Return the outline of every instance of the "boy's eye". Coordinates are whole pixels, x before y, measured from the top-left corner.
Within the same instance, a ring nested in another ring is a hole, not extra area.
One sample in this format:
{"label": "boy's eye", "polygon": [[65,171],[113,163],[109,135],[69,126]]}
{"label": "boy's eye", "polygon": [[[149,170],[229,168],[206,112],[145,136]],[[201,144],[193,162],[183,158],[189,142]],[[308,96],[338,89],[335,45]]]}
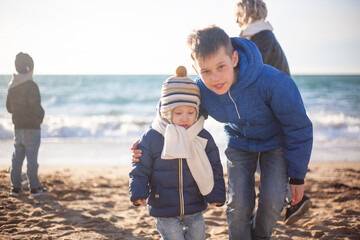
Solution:
{"label": "boy's eye", "polygon": [[205,75],[210,73],[210,71],[206,70],[201,72],[203,73],[201,74]]}
{"label": "boy's eye", "polygon": [[225,65],[221,65],[220,64],[219,69],[221,69],[225,68]]}

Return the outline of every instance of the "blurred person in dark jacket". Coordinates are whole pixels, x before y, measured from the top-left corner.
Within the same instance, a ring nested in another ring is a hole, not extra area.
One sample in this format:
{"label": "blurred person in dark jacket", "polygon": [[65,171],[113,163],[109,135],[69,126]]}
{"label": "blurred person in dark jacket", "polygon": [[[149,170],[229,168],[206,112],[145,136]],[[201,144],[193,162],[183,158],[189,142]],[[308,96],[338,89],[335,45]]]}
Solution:
{"label": "blurred person in dark jacket", "polygon": [[40,126],[44,117],[44,111],[41,105],[41,98],[38,86],[33,80],[33,74],[34,64],[33,60],[28,54],[20,52],[16,55],[15,64],[17,74],[13,74],[13,78],[9,84],[6,105],[8,112],[12,114],[12,121],[14,125],[14,147],[15,147],[12,158],[11,179],[12,189],[10,193],[11,196],[18,197],[23,192],[22,188],[21,177],[23,162],[26,156],[27,160],[27,177],[29,181],[30,193],[31,196],[38,196],[47,194],[47,188],[41,185],[38,176],[38,152],[40,144],[41,134],[41,130]]}
{"label": "blurred person in dark jacket", "polygon": [[[248,39],[255,43],[260,51],[264,63],[273,67],[281,71],[290,76],[289,66],[285,54],[275,36],[273,32],[273,28],[270,22],[266,21],[267,13],[266,3],[261,0],[241,0],[237,3],[236,12],[237,22],[241,29],[239,37]],[[297,221],[311,206],[311,200],[304,194],[303,199],[298,204],[294,205],[289,204],[286,209],[285,222],[287,224],[291,224]]]}

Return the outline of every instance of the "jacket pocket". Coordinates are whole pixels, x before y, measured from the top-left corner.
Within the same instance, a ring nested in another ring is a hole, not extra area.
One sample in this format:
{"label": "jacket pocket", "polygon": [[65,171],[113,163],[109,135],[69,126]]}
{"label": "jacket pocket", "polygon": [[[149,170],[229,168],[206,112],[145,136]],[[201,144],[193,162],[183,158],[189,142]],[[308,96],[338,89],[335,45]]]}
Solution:
{"label": "jacket pocket", "polygon": [[167,188],[163,187],[159,187],[159,203],[163,206],[172,206],[179,205],[180,201],[180,197],[179,190],[177,189]]}

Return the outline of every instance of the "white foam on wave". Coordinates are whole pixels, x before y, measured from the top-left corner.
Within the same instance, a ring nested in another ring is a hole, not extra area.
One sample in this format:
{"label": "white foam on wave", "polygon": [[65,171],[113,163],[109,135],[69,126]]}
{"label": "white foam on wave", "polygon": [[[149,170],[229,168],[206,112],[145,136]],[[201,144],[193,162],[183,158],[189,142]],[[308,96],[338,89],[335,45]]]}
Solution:
{"label": "white foam on wave", "polygon": [[14,127],[11,120],[11,115],[7,114],[6,115],[0,116],[0,139],[9,139],[13,138],[13,131]]}
{"label": "white foam on wave", "polygon": [[[42,125],[42,138],[122,138],[140,136],[147,130],[153,120],[153,116],[140,116],[130,115],[112,116],[101,115],[97,116],[46,116]],[[340,143],[344,144],[349,143],[360,143],[360,117],[347,116],[342,113],[328,113],[324,111],[318,111],[316,112],[309,112],[309,116],[314,126],[314,142],[323,143]],[[225,145],[225,136],[222,124],[209,117],[205,124],[205,128],[212,134],[219,145]],[[13,138],[13,127],[10,114],[0,115],[0,139],[9,139]]]}
{"label": "white foam on wave", "polygon": [[360,143],[360,118],[351,116],[347,116],[342,113],[335,113],[329,114],[324,111],[315,112],[309,113],[309,116],[312,121],[314,129],[314,139],[318,142],[322,142],[327,143],[331,142],[336,143],[345,143],[349,142],[353,143],[355,142]]}
{"label": "white foam on wave", "polygon": [[[42,137],[45,138],[123,138],[136,136],[139,137],[150,125],[153,117],[139,117],[127,115],[120,116],[47,116],[41,126],[42,130]],[[10,117],[0,117],[0,139],[9,139],[13,137],[13,125]]]}
{"label": "white foam on wave", "polygon": [[[56,164],[62,159],[67,159],[69,164],[92,164],[125,164],[129,164],[130,154],[130,147],[149,127],[154,117],[142,117],[130,115],[117,116],[46,116],[42,125],[42,148],[40,149],[42,158],[47,160],[46,164]],[[340,113],[336,114],[331,114],[320,111],[309,113],[309,116],[313,123],[314,127],[314,145],[312,153],[312,161],[359,161],[360,157],[360,132],[359,128],[360,124],[359,118],[344,115]],[[10,158],[12,150],[13,126],[10,115],[0,115],[0,156],[0,160],[6,161]],[[224,152],[226,148],[226,138],[222,124],[210,117],[205,122],[205,127],[212,135],[219,148],[220,155],[223,163],[226,159]],[[59,147],[64,150],[59,154],[54,154],[53,149],[58,149]],[[115,161],[112,156],[118,156]]]}

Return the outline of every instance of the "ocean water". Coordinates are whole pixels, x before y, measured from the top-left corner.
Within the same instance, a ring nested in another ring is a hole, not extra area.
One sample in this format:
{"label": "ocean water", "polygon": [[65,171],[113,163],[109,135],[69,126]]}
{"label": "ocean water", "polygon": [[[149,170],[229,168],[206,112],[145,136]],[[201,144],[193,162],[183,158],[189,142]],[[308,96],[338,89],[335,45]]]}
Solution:
{"label": "ocean water", "polygon": [[[113,147],[122,150],[115,154],[130,154],[128,150],[133,142],[148,128],[155,114],[156,105],[159,99],[162,82],[170,76],[164,75],[83,75],[35,75],[34,80],[38,83],[42,98],[42,105],[45,110],[45,117],[42,127],[42,145],[40,153],[45,152],[46,143],[56,151],[58,146],[62,146],[65,150],[70,148],[73,157],[78,147],[84,159],[88,159],[105,149],[109,153]],[[308,114],[314,125],[314,143],[313,160],[318,161],[330,161],[337,160],[360,161],[360,117],[360,76],[321,76],[293,76],[293,77],[302,95]],[[10,160],[6,156],[11,153],[13,133],[13,126],[11,120],[11,116],[6,109],[7,86],[11,79],[11,75],[0,75],[0,164]],[[205,126],[213,135],[221,150],[225,149],[225,137],[223,133],[222,125],[209,118]],[[60,149],[58,154],[65,160],[66,156]],[[98,142],[102,143],[103,149],[96,148]],[[110,152],[106,157],[116,159]],[[106,163],[114,163],[119,160],[110,160]]]}

